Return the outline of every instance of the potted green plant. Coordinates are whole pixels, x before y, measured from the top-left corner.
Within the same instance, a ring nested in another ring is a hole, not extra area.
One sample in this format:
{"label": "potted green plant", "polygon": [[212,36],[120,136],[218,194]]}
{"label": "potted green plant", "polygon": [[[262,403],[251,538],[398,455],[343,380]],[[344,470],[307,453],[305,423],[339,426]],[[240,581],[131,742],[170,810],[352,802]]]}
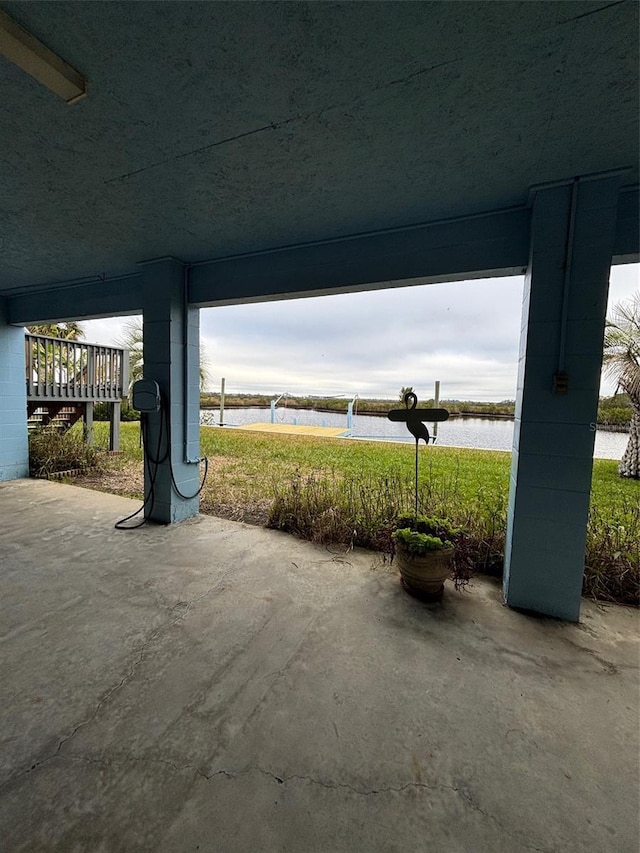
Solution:
{"label": "potted green plant", "polygon": [[438,600],[442,597],[444,589],[444,581],[452,575],[454,568],[455,539],[461,532],[444,519],[406,513],[398,517],[395,530],[392,534],[393,549],[400,573],[403,587],[414,596],[428,600]]}

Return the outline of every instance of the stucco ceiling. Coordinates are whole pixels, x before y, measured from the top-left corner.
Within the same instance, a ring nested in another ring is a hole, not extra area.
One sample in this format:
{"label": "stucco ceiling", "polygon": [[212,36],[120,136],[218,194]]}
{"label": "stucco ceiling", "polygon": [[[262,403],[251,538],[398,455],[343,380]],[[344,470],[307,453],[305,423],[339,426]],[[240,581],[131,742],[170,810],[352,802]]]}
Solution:
{"label": "stucco ceiling", "polygon": [[193,261],[525,204],[530,185],[630,165],[627,184],[638,183],[638,7],[635,2],[189,3],[1,2],[0,6],[89,79],[89,97],[70,107],[0,56],[0,290],[133,270],[137,261],[167,255]]}

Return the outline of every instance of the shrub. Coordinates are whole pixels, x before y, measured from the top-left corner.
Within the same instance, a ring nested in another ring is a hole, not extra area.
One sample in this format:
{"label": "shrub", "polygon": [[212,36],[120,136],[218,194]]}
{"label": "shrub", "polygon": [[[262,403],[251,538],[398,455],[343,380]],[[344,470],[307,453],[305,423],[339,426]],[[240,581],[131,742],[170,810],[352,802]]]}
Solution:
{"label": "shrub", "polygon": [[131,405],[128,399],[123,399],[121,407],[121,413],[120,420],[125,422],[140,421],[140,413],[135,409]]}
{"label": "shrub", "polygon": [[[135,421],[139,420],[139,412],[132,408],[127,398],[122,400],[120,416],[120,420],[124,422]],[[94,404],[94,420],[99,422],[104,421],[110,421],[110,411],[111,405],[107,402],[101,401]]]}
{"label": "shrub", "polygon": [[63,471],[74,470],[84,470],[97,466],[98,455],[95,449],[87,445],[81,433],[75,429],[64,431],[51,427],[45,427],[32,431],[29,436],[29,472],[31,477],[45,477],[50,474]]}
{"label": "shrub", "polygon": [[94,421],[110,421],[110,405],[105,402],[97,402],[94,406]]}
{"label": "shrub", "polygon": [[430,552],[449,549],[453,547],[453,543],[446,539],[442,539],[438,536],[425,533],[419,532],[410,528],[399,528],[393,532],[392,539],[397,547],[409,554],[420,556]]}
{"label": "shrub", "polygon": [[629,428],[633,412],[630,408],[610,408],[606,409],[598,409],[598,424],[609,426],[619,426]]}
{"label": "shrub", "polygon": [[455,527],[446,519],[420,515],[416,517],[410,512],[403,512],[398,517],[396,521],[397,528],[407,528],[420,533],[434,536],[444,540],[450,540],[457,536],[462,531]]}
{"label": "shrub", "polygon": [[400,548],[408,554],[423,555],[428,552],[452,548],[454,538],[460,531],[456,529],[445,519],[419,515],[415,518],[412,513],[404,512],[399,515],[396,524],[396,530],[392,533],[391,538],[396,548]]}
{"label": "shrub", "polygon": [[633,409],[629,398],[627,394],[617,394],[612,397],[601,399],[598,406],[597,423],[609,426],[620,426],[629,428],[633,413]]}

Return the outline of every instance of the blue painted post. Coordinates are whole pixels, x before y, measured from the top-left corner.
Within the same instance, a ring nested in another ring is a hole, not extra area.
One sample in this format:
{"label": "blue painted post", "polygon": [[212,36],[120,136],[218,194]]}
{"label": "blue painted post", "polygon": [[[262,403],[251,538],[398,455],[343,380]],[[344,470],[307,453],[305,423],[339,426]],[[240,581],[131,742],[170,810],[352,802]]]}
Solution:
{"label": "blue painted post", "polygon": [[273,424],[275,423],[275,400],[270,401],[270,423]]}
{"label": "blue painted post", "polygon": [[[168,430],[171,436],[170,459],[176,486],[186,496],[194,495],[199,485],[199,467],[196,461],[199,455],[199,310],[186,305],[185,266],[178,261],[170,258],[141,264],[143,293],[143,347],[144,377],[157,381],[165,402],[164,413],[153,413],[148,416],[150,449],[153,455],[157,454],[159,431],[163,430],[162,457]],[[172,483],[170,464],[168,459],[159,465],[154,487],[155,501],[145,509],[146,518],[163,523],[173,523],[198,514],[199,497],[182,498]],[[145,470],[145,497],[151,488],[150,473]]]}
{"label": "blue painted post", "polygon": [[530,259],[525,283],[505,558],[504,593],[507,604],[575,622],[579,618],[604,329],[610,267],[616,221],[620,175],[608,175],[537,189],[533,202]]}
{"label": "blue painted post", "polygon": [[353,425],[353,401],[348,402],[347,423],[347,432],[351,433]]}
{"label": "blue painted post", "polygon": [[28,476],[28,447],[24,328],[7,324],[7,311],[6,302],[0,298],[0,482]]}

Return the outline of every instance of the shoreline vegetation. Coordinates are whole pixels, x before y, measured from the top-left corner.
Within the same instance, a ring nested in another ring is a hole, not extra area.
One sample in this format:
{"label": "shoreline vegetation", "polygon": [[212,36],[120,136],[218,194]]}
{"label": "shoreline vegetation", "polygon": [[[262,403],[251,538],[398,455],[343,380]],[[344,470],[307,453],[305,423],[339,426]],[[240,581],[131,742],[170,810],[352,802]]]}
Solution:
{"label": "shoreline vegetation", "polygon": [[[439,406],[448,409],[451,418],[482,418],[494,420],[514,420],[515,402],[509,400],[496,403],[452,400],[440,400]],[[600,399],[596,423],[597,429],[615,432],[629,432],[633,410],[627,394],[618,394],[612,397]],[[338,413],[346,416],[349,399],[314,396],[302,396],[286,395],[278,403],[278,408],[309,409],[325,413]],[[354,415],[385,417],[389,410],[404,405],[398,400],[358,398],[354,403]],[[225,398],[225,410],[253,407],[269,410],[273,395],[250,394],[227,394]],[[200,409],[219,411],[221,395],[203,391],[200,396]],[[94,418],[97,422],[109,420],[109,404],[100,402],[95,405]],[[121,412],[121,421],[138,420],[138,416],[125,399]],[[435,405],[432,398],[420,402],[420,406],[428,407]]]}
{"label": "shoreline vegetation", "polygon": [[[257,432],[201,427],[201,454],[209,458],[209,474],[201,495],[201,513],[279,529],[339,551],[359,547],[389,555],[390,536],[397,516],[413,506],[415,450],[408,445],[368,441],[343,442],[330,438],[288,435],[273,436]],[[433,446],[420,448],[419,485],[419,512],[446,518],[455,526],[465,529],[464,546],[458,558],[472,572],[501,576],[503,568],[511,456],[509,452]],[[594,459],[585,560],[584,594],[598,599],[637,606],[640,598],[640,489],[637,481],[618,477],[616,460]],[[143,500],[143,468],[138,423],[122,423],[120,455],[99,454],[98,466],[73,479],[74,484]],[[108,447],[108,423],[94,424],[96,447]]]}
{"label": "shoreline vegetation", "polygon": [[[441,400],[438,406],[448,409],[451,418],[461,418],[468,417],[507,420],[514,420],[515,402],[507,400],[497,403],[451,400]],[[601,398],[598,410],[597,425],[599,429],[620,432],[629,432],[632,413],[632,408],[627,394],[619,394],[609,398]],[[320,412],[346,414],[349,402],[348,398],[332,398],[316,396],[297,396],[291,395],[282,397],[278,404],[280,408],[301,409],[312,409]],[[401,407],[402,403],[398,400],[390,400],[359,398],[354,402],[354,415],[360,415],[385,417],[390,409]],[[269,409],[273,396],[256,394],[227,394],[225,398],[225,409],[253,407]],[[220,394],[202,392],[200,403],[202,409],[220,410]],[[428,407],[435,405],[432,398],[420,402],[419,406]]]}

